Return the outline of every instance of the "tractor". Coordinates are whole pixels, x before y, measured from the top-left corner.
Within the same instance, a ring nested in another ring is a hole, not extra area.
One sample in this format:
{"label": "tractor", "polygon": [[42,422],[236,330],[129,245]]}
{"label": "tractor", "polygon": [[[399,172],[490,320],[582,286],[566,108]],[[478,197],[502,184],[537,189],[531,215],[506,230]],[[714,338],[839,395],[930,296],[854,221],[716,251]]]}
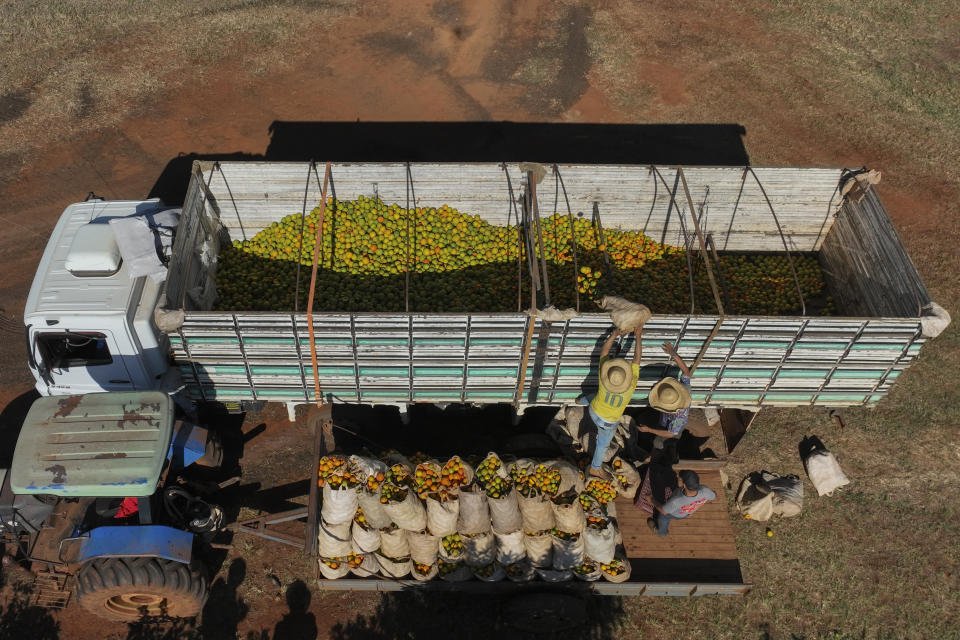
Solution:
{"label": "tractor", "polygon": [[208,593],[208,577],[198,554],[222,525],[222,509],[202,498],[211,492],[200,490],[203,467],[219,467],[223,458],[223,447],[215,432],[178,417],[172,398],[160,391],[102,393],[40,398],[31,405],[20,431],[9,469],[0,469],[0,531],[5,553],[4,564],[19,562],[36,574],[34,596],[37,605],[64,608],[74,593],[79,605],[96,615],[116,621],[133,621],[145,616],[191,617],[200,613]]}

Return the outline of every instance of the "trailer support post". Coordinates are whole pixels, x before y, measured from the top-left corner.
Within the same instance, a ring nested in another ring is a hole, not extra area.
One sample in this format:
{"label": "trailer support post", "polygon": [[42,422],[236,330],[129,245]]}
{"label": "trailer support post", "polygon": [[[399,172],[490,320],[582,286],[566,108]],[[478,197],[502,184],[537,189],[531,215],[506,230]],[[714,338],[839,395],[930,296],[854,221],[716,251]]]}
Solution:
{"label": "trailer support post", "polygon": [[691,217],[693,221],[695,232],[706,268],[708,279],[718,311],[720,316],[724,316],[725,313],[715,278],[704,238],[685,177],[682,167],[677,167],[677,172],[680,178],[688,205]]}
{"label": "trailer support post", "polygon": [[313,310],[320,249],[323,237],[323,228],[326,205],[327,192],[331,171],[331,164],[328,160],[325,165],[325,174],[322,188],[320,208],[316,237],[316,242],[308,298],[307,319],[311,360],[314,381],[315,399],[317,406],[321,406],[323,402],[319,380],[318,366],[315,341],[315,336],[313,320]]}

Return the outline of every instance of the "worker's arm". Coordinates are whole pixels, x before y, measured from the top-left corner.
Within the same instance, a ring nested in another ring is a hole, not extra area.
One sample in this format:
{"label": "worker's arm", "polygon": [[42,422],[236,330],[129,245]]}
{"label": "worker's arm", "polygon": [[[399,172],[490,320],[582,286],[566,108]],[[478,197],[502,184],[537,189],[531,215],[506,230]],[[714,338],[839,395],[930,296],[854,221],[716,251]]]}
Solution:
{"label": "worker's arm", "polygon": [[656,511],[660,513],[665,515],[669,515],[664,509],[666,503],[661,503],[651,496],[650,500]]}
{"label": "worker's arm", "polygon": [[650,433],[665,438],[673,438],[676,436],[668,430],[655,428],[645,425],[639,425],[637,429],[641,432]]}
{"label": "worker's arm", "polygon": [[636,365],[640,363],[642,356],[642,342],[641,340],[642,328],[638,328],[634,331],[635,341],[635,351],[632,363]]}
{"label": "worker's arm", "polygon": [[615,340],[624,333],[619,329],[615,328],[604,344],[601,351],[600,356],[601,358],[606,357],[609,353]]}
{"label": "worker's arm", "polygon": [[675,346],[668,341],[665,341],[662,346],[663,351],[669,355],[675,361],[683,376],[690,377],[691,373],[686,363],[678,353]]}

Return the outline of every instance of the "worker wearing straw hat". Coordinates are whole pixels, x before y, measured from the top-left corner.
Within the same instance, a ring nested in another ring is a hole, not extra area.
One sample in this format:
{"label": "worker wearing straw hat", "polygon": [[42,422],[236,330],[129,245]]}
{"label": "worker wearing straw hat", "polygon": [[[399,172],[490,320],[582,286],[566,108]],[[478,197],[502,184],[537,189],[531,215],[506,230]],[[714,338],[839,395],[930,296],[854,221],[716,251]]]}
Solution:
{"label": "worker wearing straw hat", "polygon": [[662,449],[666,440],[679,437],[687,424],[691,402],[690,383],[690,369],[678,353],[675,346],[669,342],[664,342],[662,348],[673,360],[677,366],[677,375],[666,375],[652,387],[648,397],[648,405],[659,412],[656,428],[642,423],[638,428],[640,432],[654,434],[654,448]]}
{"label": "worker wearing straw hat", "polygon": [[581,396],[578,400],[578,404],[587,405],[588,409],[587,413],[597,429],[596,441],[589,471],[589,475],[610,480],[609,474],[601,469],[607,451],[619,421],[631,400],[639,378],[639,364],[642,352],[641,345],[641,326],[634,330],[636,346],[634,356],[631,362],[619,357],[611,358],[609,354],[613,344],[619,337],[628,333],[619,329],[615,329],[602,347],[599,364],[599,387],[597,393],[592,396]]}

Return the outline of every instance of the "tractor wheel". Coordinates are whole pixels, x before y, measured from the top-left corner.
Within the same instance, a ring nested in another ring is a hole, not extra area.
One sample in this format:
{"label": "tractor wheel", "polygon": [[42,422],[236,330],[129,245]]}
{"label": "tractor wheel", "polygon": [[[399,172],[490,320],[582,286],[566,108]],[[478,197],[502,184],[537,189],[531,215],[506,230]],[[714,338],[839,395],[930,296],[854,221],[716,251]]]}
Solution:
{"label": "tractor wheel", "polygon": [[77,599],[80,605],[89,612],[111,620],[127,622],[135,621],[145,616],[193,617],[199,615],[208,594],[207,578],[185,564],[165,559],[149,557],[129,558],[103,558],[94,560],[81,567],[77,580]]}

